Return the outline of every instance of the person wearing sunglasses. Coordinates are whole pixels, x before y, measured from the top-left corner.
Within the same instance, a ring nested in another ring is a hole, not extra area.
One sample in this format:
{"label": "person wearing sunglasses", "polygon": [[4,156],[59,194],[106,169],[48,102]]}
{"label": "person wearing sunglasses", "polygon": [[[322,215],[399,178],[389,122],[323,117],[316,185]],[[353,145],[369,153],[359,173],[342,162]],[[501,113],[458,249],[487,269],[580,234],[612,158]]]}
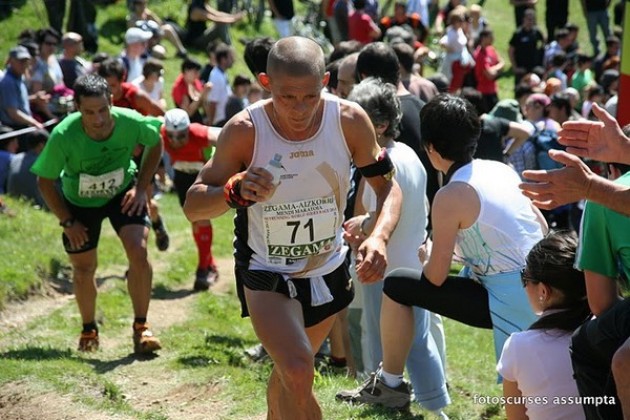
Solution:
{"label": "person wearing sunglasses", "polygon": [[578,241],[576,234],[568,231],[552,231],[532,248],[526,259],[526,266],[521,273],[521,280],[533,311],[541,316],[525,331],[512,334],[506,341],[496,370],[503,376],[503,393],[506,400],[506,413],[508,420],[526,418],[533,419],[568,419],[577,420],[585,418],[580,401],[571,363],[569,348],[573,331],[591,315],[586,296],[585,274],[573,267]]}
{"label": "person wearing sunglasses", "polygon": [[[160,131],[165,150],[170,156],[174,171],[174,183],[178,196],[180,204],[183,208],[186,197],[186,193],[195,180],[206,160],[206,152],[209,147],[216,145],[217,133],[209,127],[198,123],[191,123],[187,112],[179,107],[166,111],[164,123]],[[194,291],[206,290],[218,280],[218,274],[212,253],[212,246],[213,230],[210,220],[200,220],[192,222],[193,235],[198,253],[198,264],[195,276]]]}

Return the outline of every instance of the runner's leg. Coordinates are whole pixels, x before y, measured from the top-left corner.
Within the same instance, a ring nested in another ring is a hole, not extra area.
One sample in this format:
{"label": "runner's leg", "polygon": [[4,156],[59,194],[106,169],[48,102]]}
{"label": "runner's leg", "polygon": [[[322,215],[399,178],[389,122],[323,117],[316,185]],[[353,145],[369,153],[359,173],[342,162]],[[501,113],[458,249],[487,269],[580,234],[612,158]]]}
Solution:
{"label": "runner's leg", "polygon": [[334,317],[310,328],[308,334],[305,330],[301,304],[278,293],[263,291],[255,291],[245,288],[246,301],[254,329],[258,337],[274,362],[274,368],[270,377],[267,393],[268,403],[268,419],[321,419],[321,412],[312,392],[314,374],[313,355],[330,330]]}

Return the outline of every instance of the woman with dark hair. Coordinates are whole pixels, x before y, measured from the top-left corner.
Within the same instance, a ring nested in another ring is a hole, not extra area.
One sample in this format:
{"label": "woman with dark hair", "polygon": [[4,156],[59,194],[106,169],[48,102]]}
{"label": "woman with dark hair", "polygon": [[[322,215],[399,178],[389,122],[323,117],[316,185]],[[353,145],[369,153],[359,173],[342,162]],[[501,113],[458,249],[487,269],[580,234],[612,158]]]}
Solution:
{"label": "woman with dark hair", "polygon": [[[533,419],[566,419],[577,420],[585,418],[581,404],[567,404],[567,398],[575,398],[579,396],[570,359],[569,348],[573,331],[589,317],[590,311],[586,297],[586,287],[584,273],[574,268],[578,239],[574,232],[561,231],[550,233],[532,248],[526,259],[527,265],[520,276],[533,310],[542,316],[526,331],[512,334],[505,344],[496,370],[504,377],[503,390],[505,397],[512,397],[506,404],[506,413],[508,420],[526,418]],[[545,398],[536,402],[533,397]],[[556,396],[566,398],[556,400]]]}
{"label": "woman with dark hair", "polygon": [[[384,396],[389,399],[406,392],[402,377],[404,366],[411,349],[414,320],[412,306],[420,307],[474,327],[492,329],[494,333],[495,353],[498,359],[504,343],[511,333],[522,331],[529,327],[537,318],[529,306],[527,297],[520,285],[520,272],[525,265],[525,257],[534,245],[542,239],[546,224],[541,214],[519,190],[520,178],[511,168],[500,162],[473,159],[480,132],[480,120],[472,104],[464,99],[448,95],[439,95],[424,106],[421,112],[422,144],[433,166],[445,175],[445,184],[437,193],[432,204],[433,240],[420,248],[419,255],[424,270],[400,268],[387,275],[384,282],[380,325],[383,356],[382,367],[366,391],[377,397]],[[454,255],[466,266],[460,276],[448,275]]]}

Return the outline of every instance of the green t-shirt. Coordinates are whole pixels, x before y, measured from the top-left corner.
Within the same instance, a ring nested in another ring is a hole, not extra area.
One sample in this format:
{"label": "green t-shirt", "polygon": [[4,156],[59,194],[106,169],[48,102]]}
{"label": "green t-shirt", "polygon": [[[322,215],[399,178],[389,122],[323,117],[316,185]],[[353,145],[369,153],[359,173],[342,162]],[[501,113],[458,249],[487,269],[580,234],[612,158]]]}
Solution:
{"label": "green t-shirt", "polygon": [[[591,271],[612,278],[618,278],[621,269],[630,280],[630,218],[594,202],[587,202],[583,216],[579,250],[576,260],[576,265],[578,269]],[[626,186],[630,186],[630,172],[615,180],[615,183]]]}
{"label": "green t-shirt", "polygon": [[594,76],[593,72],[589,69],[583,71],[576,71],[572,77],[571,86],[579,91],[584,100],[584,93],[583,91],[586,86],[590,84],[594,81]]}
{"label": "green t-shirt", "polygon": [[52,132],[44,149],[30,171],[43,178],[54,179],[61,177],[63,195],[73,204],[83,207],[99,207],[105,205],[109,200],[129,186],[132,181],[137,169],[132,157],[135,147],[140,144],[151,148],[160,142],[159,125],[154,117],[144,117],[135,111],[123,108],[111,107],[111,113],[115,123],[114,130],[108,140],[96,141],[87,136],[81,122],[81,114],[76,112],[65,118]]}

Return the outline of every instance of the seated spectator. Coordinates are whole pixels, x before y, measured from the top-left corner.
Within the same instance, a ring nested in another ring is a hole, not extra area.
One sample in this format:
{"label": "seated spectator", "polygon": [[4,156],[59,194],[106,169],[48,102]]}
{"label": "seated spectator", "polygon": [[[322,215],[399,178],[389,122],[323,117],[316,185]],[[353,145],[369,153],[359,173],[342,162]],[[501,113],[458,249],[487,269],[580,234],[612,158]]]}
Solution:
{"label": "seated spectator", "polygon": [[[566,69],[569,63],[566,53],[562,52],[559,52],[552,57],[549,64],[549,68],[547,74],[547,79],[554,78],[558,79],[561,83],[560,86],[560,90],[565,90],[568,86],[568,78],[566,73]],[[546,92],[547,96],[552,94],[555,92]]]}
{"label": "seated spectator", "polygon": [[30,79],[30,92],[44,91],[51,95],[56,86],[64,85],[63,73],[58,60],[55,54],[61,38],[60,34],[55,30],[51,28],[38,30],[36,40],[39,46],[39,56],[36,61],[35,67]]}
{"label": "seated spectator", "polygon": [[160,32],[177,50],[177,57],[183,58],[187,56],[187,51],[183,45],[175,28],[171,24],[164,22],[152,11],[147,6],[149,0],[132,0],[129,14],[127,17],[127,24],[128,28],[135,26],[137,21],[152,21],[158,24]]}
{"label": "seated spectator", "polygon": [[[571,364],[569,348],[572,332],[589,317],[590,313],[586,299],[586,287],[583,273],[573,267],[575,260],[578,240],[574,233],[562,231],[551,233],[534,246],[527,256],[526,266],[521,275],[521,280],[529,299],[532,309],[542,316],[528,330],[512,334],[506,341],[496,370],[503,376],[503,395],[515,399],[526,397],[522,403],[508,403],[505,407],[508,420],[527,418],[531,420],[564,419],[580,420],[585,418],[580,404],[563,404],[554,402],[554,397],[560,396],[577,399],[578,391]],[[541,404],[533,401],[527,397],[541,397],[549,399]]]}
{"label": "seated spectator", "polygon": [[543,61],[543,65],[547,68],[551,67],[551,62],[554,56],[559,53],[563,53],[566,54],[568,49],[572,42],[570,35],[568,30],[564,29],[559,29],[555,34],[555,40],[550,43],[545,50]]}
{"label": "seated spectator", "polygon": [[363,44],[367,44],[380,38],[382,34],[381,30],[378,26],[366,11],[366,0],[353,0],[354,11],[350,12],[348,20],[348,35],[350,40],[355,40]]}
{"label": "seated spectator", "polygon": [[620,47],[621,45],[620,40],[616,35],[612,35],[606,38],[606,50],[600,55],[596,58],[593,64],[593,68],[595,75],[596,80],[599,80],[604,70],[604,65],[610,58],[614,57],[618,57],[620,54]]}
{"label": "seated spectator", "polygon": [[202,123],[206,108],[205,100],[212,88],[212,84],[208,82],[204,85],[199,79],[199,73],[201,68],[201,64],[195,60],[188,58],[183,61],[181,68],[181,72],[174,81],[172,89],[172,99],[177,107],[185,110],[189,115],[191,122]]}
{"label": "seated spectator", "polygon": [[405,1],[397,0],[394,5],[394,15],[384,17],[380,20],[379,25],[381,32],[384,35],[390,27],[401,26],[412,30],[417,41],[424,44],[428,34],[428,30],[427,28],[428,22],[422,22],[420,15],[416,13],[407,13],[407,4]]}
{"label": "seated spectator", "polygon": [[98,52],[92,57],[91,66],[91,73],[98,73],[98,68],[100,67],[101,63],[110,58],[110,54],[103,52]]}
{"label": "seated spectator", "polygon": [[[219,11],[211,7],[206,0],[192,0],[189,6],[185,28],[185,35],[182,39],[184,44],[204,51],[208,44],[217,39],[218,39],[229,45],[231,44],[231,40],[228,25],[240,21],[244,16],[246,12],[240,12],[236,14],[231,14]],[[213,27],[207,28],[207,21],[215,22]]]}
{"label": "seated spectator", "polygon": [[244,109],[249,105],[248,98],[249,91],[251,84],[251,80],[247,77],[243,75],[237,75],[234,79],[233,84],[232,93],[227,102],[225,108],[225,121],[229,120],[233,116]]}
{"label": "seated spectator", "polygon": [[[24,76],[28,68],[32,58],[27,49],[22,46],[18,46],[11,49],[9,53],[8,65],[4,75],[0,81],[0,123],[13,128],[22,128],[28,126],[33,126],[40,129],[44,126],[34,117],[30,107],[28,91],[24,80]],[[48,99],[43,95],[39,95],[39,103],[45,106]]]}
{"label": "seated spectator", "polygon": [[158,102],[153,100],[146,92],[139,89],[131,83],[125,82],[125,70],[122,63],[118,60],[114,59],[108,59],[101,63],[98,69],[98,74],[105,79],[110,87],[113,101],[111,103],[115,106],[133,109],[144,115],[160,116],[164,115],[164,111]]}
{"label": "seated spectator", "polygon": [[147,50],[148,45],[147,42],[152,36],[151,32],[146,31],[136,27],[128,28],[125,34],[125,47],[123,51],[120,55],[120,59],[124,67],[126,75],[124,81],[128,81],[131,82],[142,75],[142,69],[148,57]]}
{"label": "seated spectator", "polygon": [[13,130],[11,128],[4,126],[0,126],[0,195],[5,194],[6,190],[10,164],[14,156],[18,149],[18,141],[17,137],[11,137],[10,134]]}
{"label": "seated spectator", "polygon": [[26,136],[27,151],[15,155],[11,161],[8,175],[7,194],[15,197],[28,199],[41,208],[47,208],[37,184],[37,176],[30,171],[31,167],[34,163],[44,147],[48,138],[48,133],[44,130],[38,130]]}
{"label": "seated spectator", "polygon": [[163,79],[164,70],[163,63],[150,57],[145,63],[143,67],[143,75],[131,81],[131,84],[148,94],[148,95],[153,101],[157,102],[164,111],[166,110],[166,101],[163,96],[164,86],[164,77]]}
{"label": "seated spectator", "polygon": [[63,74],[63,80],[66,87],[72,89],[73,85],[77,78],[88,73],[90,69],[89,63],[80,56],[84,50],[82,37],[78,33],[68,32],[63,35],[62,40],[62,45],[63,51],[60,59],[59,60],[59,64]]}
{"label": "seated spectator", "polygon": [[543,48],[545,40],[544,36],[540,30],[536,25],[536,11],[533,9],[527,9],[524,13],[522,25],[514,32],[509,42],[509,47],[508,54],[513,72],[515,76],[515,86],[518,86],[523,76],[528,73],[532,72],[535,67],[542,66],[544,50]]}
{"label": "seated spectator", "polygon": [[549,117],[550,118],[555,121],[561,126],[565,121],[573,120],[572,115],[572,111],[571,102],[568,95],[562,92],[554,94],[550,98],[550,103],[548,107]]}

